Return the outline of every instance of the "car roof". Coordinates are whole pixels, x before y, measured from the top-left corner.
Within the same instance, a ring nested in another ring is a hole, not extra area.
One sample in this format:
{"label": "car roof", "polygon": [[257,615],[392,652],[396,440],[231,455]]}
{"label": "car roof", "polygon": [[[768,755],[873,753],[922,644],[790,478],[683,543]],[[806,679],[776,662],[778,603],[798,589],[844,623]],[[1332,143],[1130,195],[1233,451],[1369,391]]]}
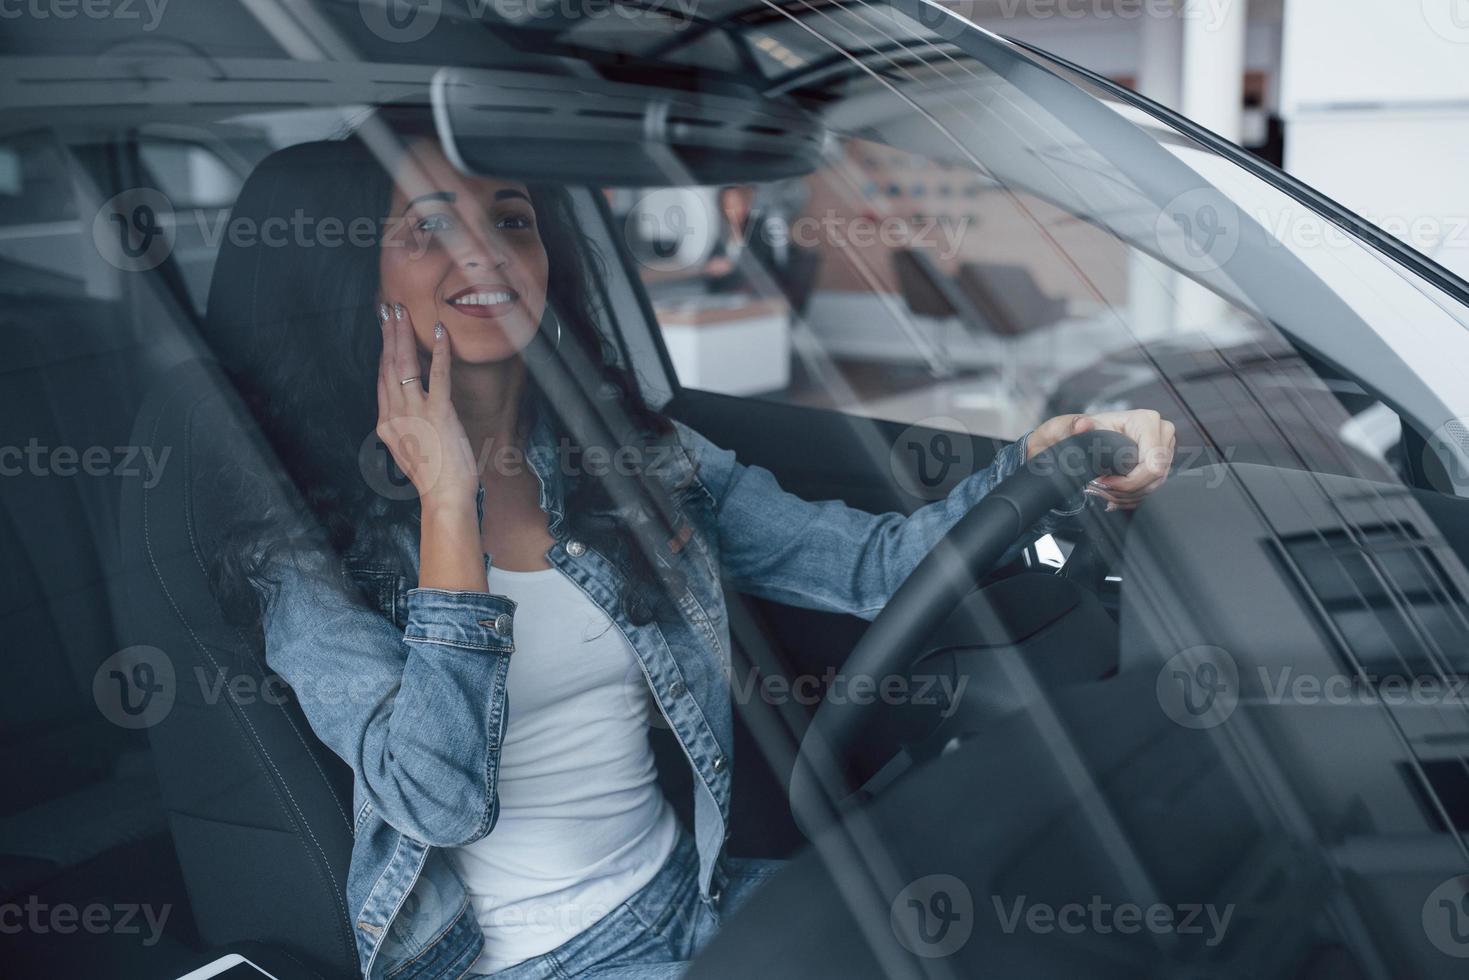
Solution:
{"label": "car roof", "polygon": [[[900,49],[871,18],[887,6],[877,0],[603,0],[553,4],[538,0],[444,0],[421,8],[433,12],[431,30],[401,32],[373,14],[391,0],[225,0],[189,4],[150,0],[158,6],[156,21],[144,2],[131,9],[135,17],[24,18],[10,22],[0,44],[5,61],[35,70],[36,58],[68,67],[71,78],[129,85],[190,69],[197,82],[220,81],[224,67],[261,60],[280,65],[281,59],[324,65],[354,62],[395,66],[448,64],[555,74],[585,74],[682,88],[735,83],[764,92],[801,92],[797,80],[843,60],[817,32],[846,43]],[[23,103],[37,80],[17,73],[13,65],[7,72],[7,106]],[[47,86],[68,76],[48,74]]]}

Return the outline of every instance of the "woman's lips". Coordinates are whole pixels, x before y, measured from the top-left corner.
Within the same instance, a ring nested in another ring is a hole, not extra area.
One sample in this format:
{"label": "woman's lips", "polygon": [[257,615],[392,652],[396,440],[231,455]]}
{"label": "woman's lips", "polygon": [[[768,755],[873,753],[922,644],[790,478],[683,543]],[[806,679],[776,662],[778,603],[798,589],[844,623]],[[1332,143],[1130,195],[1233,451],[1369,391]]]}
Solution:
{"label": "woman's lips", "polygon": [[459,292],[448,300],[448,305],[453,309],[468,316],[480,318],[493,318],[505,315],[515,309],[519,297],[515,291],[507,287],[480,287],[476,286]]}

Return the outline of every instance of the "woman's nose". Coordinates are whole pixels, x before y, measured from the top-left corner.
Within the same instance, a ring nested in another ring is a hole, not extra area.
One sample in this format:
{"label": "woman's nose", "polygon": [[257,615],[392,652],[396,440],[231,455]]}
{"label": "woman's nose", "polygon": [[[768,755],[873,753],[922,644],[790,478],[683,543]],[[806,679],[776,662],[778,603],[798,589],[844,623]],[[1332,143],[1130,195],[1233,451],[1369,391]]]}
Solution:
{"label": "woman's nose", "polygon": [[508,261],[508,251],[493,233],[481,233],[465,236],[467,240],[457,259],[461,267],[467,269],[492,269],[505,265]]}

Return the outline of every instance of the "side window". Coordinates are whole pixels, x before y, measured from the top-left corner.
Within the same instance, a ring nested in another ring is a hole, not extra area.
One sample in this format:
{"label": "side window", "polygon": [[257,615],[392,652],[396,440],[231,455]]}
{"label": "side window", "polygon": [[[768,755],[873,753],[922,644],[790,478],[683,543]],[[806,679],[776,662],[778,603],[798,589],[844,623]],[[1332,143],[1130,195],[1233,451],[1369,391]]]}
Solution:
{"label": "side window", "polygon": [[790,220],[798,212],[807,190],[804,180],[782,185],[674,188],[608,191],[609,201],[656,313],[664,342],[682,386],[731,394],[778,398],[800,388],[799,378],[793,377],[792,330],[805,311],[817,278],[820,252],[791,241]]}
{"label": "side window", "polygon": [[37,131],[0,138],[0,285],[7,293],[75,298],[96,291],[91,284],[70,156],[51,131]]}
{"label": "side window", "polygon": [[175,238],[170,256],[180,273],[193,311],[203,315],[220,242],[219,237],[250,165],[248,160],[230,152],[219,140],[209,139],[210,145],[179,138],[144,136],[138,142],[139,159],[150,183],[165,196],[172,210]]}
{"label": "side window", "polygon": [[201,145],[179,141],[149,141],[139,144],[139,153],[144,165],[169,195],[175,206],[192,207],[226,207],[233,203],[242,183],[242,177],[213,151]]}

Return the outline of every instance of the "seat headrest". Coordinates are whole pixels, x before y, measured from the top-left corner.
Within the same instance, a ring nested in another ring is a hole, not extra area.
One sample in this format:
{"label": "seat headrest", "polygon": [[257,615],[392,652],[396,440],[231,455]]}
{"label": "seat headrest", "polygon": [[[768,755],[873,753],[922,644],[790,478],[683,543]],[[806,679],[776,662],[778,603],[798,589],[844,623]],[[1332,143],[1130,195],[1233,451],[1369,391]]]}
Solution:
{"label": "seat headrest", "polygon": [[[306,142],[277,150],[258,164],[246,181],[231,212],[216,263],[206,308],[205,337],[226,368],[238,369],[257,357],[275,354],[252,345],[265,318],[289,317],[302,320],[339,313],[343,269],[374,269],[391,186],[385,170],[357,139]],[[362,306],[369,309],[372,297],[363,296]]]}

